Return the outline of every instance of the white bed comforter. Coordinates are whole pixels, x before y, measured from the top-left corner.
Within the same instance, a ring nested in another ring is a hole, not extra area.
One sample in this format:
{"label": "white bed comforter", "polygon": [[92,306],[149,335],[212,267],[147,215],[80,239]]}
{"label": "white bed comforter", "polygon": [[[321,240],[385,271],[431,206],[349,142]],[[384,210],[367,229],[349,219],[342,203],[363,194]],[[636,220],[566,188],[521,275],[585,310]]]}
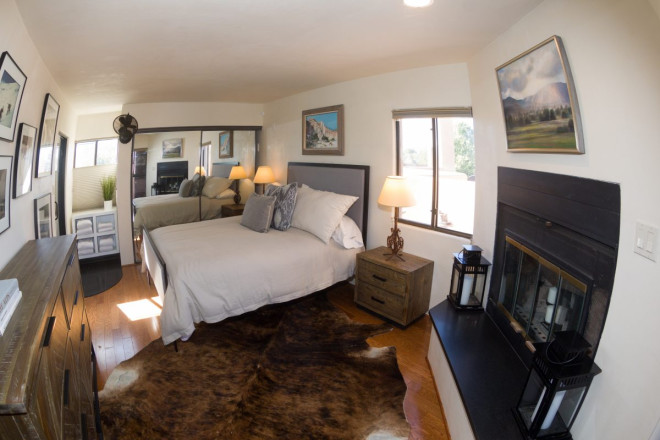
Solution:
{"label": "white bed comforter", "polygon": [[168,286],[165,293],[161,318],[162,339],[165,344],[190,337],[194,330],[194,323],[202,321],[212,323],[256,309],[264,305],[283,302],[307,295],[349,278],[354,274],[356,254],[364,249],[345,249],[332,240],[327,245],[310,233],[294,228],[284,232],[272,229],[267,233],[258,233],[240,225],[241,216],[187,224],[168,226],[152,231],[151,235],[165,262],[168,276]]}

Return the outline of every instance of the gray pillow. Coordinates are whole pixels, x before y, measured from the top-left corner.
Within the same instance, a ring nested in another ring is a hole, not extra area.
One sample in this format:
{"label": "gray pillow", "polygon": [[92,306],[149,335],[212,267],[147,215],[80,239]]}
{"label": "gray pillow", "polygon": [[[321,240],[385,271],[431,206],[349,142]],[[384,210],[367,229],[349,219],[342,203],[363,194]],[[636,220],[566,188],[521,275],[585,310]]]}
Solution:
{"label": "gray pillow", "polygon": [[181,183],[179,189],[179,196],[182,197],[190,197],[194,182],[192,180],[184,179]]}
{"label": "gray pillow", "polygon": [[249,198],[245,206],[240,224],[259,233],[268,232],[272,221],[273,214],[276,197],[272,196],[260,195],[253,193]]}
{"label": "gray pillow", "polygon": [[297,183],[294,182],[284,186],[269,185],[266,189],[265,195],[276,197],[272,225],[272,227],[278,230],[284,231],[290,228],[293,215],[295,208],[297,192]]}

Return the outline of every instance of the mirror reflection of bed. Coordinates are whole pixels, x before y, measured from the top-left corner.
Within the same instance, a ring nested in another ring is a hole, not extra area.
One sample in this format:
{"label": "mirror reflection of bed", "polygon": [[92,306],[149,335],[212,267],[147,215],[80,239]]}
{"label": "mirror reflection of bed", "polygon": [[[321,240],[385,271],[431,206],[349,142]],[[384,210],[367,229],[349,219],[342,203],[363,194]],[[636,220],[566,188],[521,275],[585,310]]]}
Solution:
{"label": "mirror reflection of bed", "polygon": [[244,203],[255,188],[250,179],[237,181],[228,179],[232,167],[239,164],[245,169],[248,178],[253,177],[256,166],[256,149],[260,127],[248,127],[244,129],[220,129],[188,130],[156,129],[137,133],[133,140],[132,171],[131,179],[133,235],[135,262],[141,262],[142,229],[152,230],[163,226],[188,223],[222,217],[222,205],[234,205],[237,192]]}

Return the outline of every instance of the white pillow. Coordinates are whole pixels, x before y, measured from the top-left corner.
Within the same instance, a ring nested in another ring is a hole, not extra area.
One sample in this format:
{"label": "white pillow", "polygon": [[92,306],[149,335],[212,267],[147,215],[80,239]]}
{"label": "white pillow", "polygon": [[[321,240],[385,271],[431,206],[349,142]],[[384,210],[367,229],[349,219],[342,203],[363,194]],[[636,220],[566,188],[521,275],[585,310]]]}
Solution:
{"label": "white pillow", "polygon": [[352,249],[364,247],[364,245],[361,231],[353,219],[345,215],[344,215],[339,224],[332,235],[332,239],[342,246],[347,249]]}
{"label": "white pillow", "polygon": [[230,189],[227,189],[223,191],[218,195],[217,194],[216,199],[228,199],[233,198],[236,194],[234,190]]}
{"label": "white pillow", "polygon": [[201,194],[209,198],[215,198],[221,194],[224,191],[230,187],[233,181],[227,178],[221,177],[212,176],[207,178],[204,184]]}
{"label": "white pillow", "polygon": [[331,192],[316,190],[303,186],[297,190],[296,204],[292,219],[291,226],[311,233],[315,235],[327,244],[342,218],[358,197],[338,194]]}

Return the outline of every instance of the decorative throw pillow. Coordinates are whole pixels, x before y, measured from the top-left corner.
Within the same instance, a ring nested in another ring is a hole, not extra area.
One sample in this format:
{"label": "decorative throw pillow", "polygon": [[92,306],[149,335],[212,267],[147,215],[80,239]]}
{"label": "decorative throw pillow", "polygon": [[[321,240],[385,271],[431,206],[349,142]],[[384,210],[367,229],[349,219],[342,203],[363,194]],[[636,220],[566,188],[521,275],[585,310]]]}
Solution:
{"label": "decorative throw pillow", "polygon": [[192,188],[194,183],[193,181],[188,179],[184,179],[180,184],[179,191],[179,196],[182,197],[189,197],[191,194]]}
{"label": "decorative throw pillow", "polygon": [[224,191],[228,189],[231,185],[233,181],[229,179],[222,177],[211,176],[206,179],[201,194],[209,198],[216,198]]}
{"label": "decorative throw pillow", "polygon": [[191,191],[190,196],[195,197],[201,195],[203,187],[204,187],[205,180],[205,176],[199,176],[201,175],[197,173],[192,177],[193,186]]}
{"label": "decorative throw pillow", "polygon": [[266,232],[270,229],[276,197],[272,196],[259,195],[254,192],[249,198],[245,206],[241,220],[241,225],[260,233]]}
{"label": "decorative throw pillow", "polygon": [[342,218],[340,223],[335,230],[331,238],[346,249],[352,249],[364,247],[362,233],[354,220],[350,217],[344,215]]}
{"label": "decorative throw pillow", "polygon": [[358,197],[317,190],[303,186],[298,189],[295,209],[292,220],[291,226],[307,231],[315,235],[327,244],[342,218]]}
{"label": "decorative throw pillow", "polygon": [[278,186],[271,184],[266,188],[265,195],[270,196],[275,196],[276,198],[272,224],[272,227],[278,230],[284,231],[290,228],[293,215],[296,203],[297,189],[297,183],[293,182],[284,186]]}

